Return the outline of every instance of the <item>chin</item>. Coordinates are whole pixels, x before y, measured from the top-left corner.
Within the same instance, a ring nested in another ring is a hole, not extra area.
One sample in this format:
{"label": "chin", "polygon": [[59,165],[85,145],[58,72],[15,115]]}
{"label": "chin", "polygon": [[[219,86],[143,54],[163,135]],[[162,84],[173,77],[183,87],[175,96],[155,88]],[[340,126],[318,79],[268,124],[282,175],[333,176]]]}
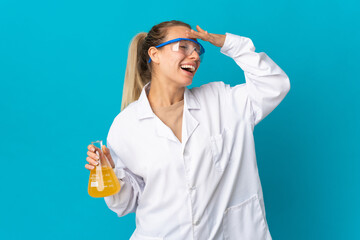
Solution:
{"label": "chin", "polygon": [[181,87],[185,87],[191,85],[193,81],[193,77],[184,76],[180,76],[177,78],[172,80],[175,81],[177,85]]}
{"label": "chin", "polygon": [[188,79],[184,80],[184,78],[181,82],[181,85],[185,86],[184,87],[188,86],[192,84],[193,79],[191,78],[192,79]]}

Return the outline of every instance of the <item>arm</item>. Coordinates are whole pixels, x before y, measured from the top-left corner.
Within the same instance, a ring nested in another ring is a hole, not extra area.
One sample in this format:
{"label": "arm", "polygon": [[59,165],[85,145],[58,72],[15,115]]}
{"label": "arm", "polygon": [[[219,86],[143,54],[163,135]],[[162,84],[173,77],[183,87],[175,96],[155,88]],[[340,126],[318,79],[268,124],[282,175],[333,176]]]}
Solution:
{"label": "arm", "polygon": [[255,124],[256,125],[278,106],[290,89],[290,84],[289,79],[283,70],[264,53],[256,53],[255,48],[251,39],[228,33],[227,32],[225,42],[221,49],[222,53],[234,59],[238,66],[240,66],[244,72],[245,76],[246,84],[240,84],[233,87],[226,85],[224,86],[226,92],[230,98],[230,103],[236,105],[240,103],[240,99],[245,97],[249,100],[253,115],[252,118]]}
{"label": "arm", "polygon": [[118,214],[119,217],[123,216],[127,214],[135,211],[137,207],[137,201],[142,192],[144,187],[144,183],[141,177],[137,176],[128,169],[126,167],[121,160],[119,156],[116,152],[115,148],[112,147],[111,143],[108,138],[107,142],[110,153],[115,163],[115,167],[114,171],[120,182],[121,186],[121,190],[117,194],[104,198],[107,205],[111,210]]}
{"label": "arm", "polygon": [[192,30],[186,34],[188,37],[199,38],[221,48],[222,53],[234,59],[237,65],[241,67],[245,74],[246,83],[237,85],[232,87],[221,82],[217,83],[219,89],[228,98],[236,113],[245,106],[251,110],[243,112],[246,114],[251,113],[249,117],[255,125],[263,119],[272,111],[273,111],[286,95],[290,89],[290,84],[289,79],[283,70],[264,53],[256,53],[251,39],[228,33],[225,35],[209,33],[197,26],[198,32]]}

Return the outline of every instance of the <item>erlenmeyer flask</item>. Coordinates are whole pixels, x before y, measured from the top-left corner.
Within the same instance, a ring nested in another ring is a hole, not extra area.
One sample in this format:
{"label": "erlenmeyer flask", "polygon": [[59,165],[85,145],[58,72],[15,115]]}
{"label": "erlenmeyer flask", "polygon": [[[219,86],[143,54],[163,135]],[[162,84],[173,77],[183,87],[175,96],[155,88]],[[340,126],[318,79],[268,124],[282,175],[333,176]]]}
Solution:
{"label": "erlenmeyer flask", "polygon": [[90,171],[90,174],[88,186],[88,192],[90,196],[99,198],[100,197],[104,197],[108,196],[113,195],[120,191],[121,186],[107,158],[102,150],[102,140],[90,143],[95,146],[95,152],[99,157],[98,164],[95,168]]}

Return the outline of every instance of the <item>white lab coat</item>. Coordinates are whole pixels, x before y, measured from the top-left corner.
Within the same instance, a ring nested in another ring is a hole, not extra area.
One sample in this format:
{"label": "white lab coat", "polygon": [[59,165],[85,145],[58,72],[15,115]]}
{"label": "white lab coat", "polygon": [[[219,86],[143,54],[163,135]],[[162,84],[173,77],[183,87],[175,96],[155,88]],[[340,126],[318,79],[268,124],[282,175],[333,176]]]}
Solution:
{"label": "white lab coat", "polygon": [[204,239],[267,240],[271,239],[265,215],[263,195],[257,167],[253,134],[254,126],[270,113],[282,100],[290,89],[289,79],[282,69],[264,53],[256,53],[252,41],[248,38],[226,33],[226,40],[220,52],[230,57],[244,70],[246,83],[232,87],[222,82],[213,82],[190,89],[186,88],[184,94],[184,104],[182,130],[182,144],[176,137],[171,130],[153,113],[145,92],[151,87],[151,82],[145,86],[138,100],[132,103],[115,118],[108,135],[107,143],[116,164],[116,173],[122,184],[122,189],[118,194],[105,198],[106,205],[120,216],[136,211],[136,229],[131,238],[133,240],[158,240],[162,239],[177,240]]}

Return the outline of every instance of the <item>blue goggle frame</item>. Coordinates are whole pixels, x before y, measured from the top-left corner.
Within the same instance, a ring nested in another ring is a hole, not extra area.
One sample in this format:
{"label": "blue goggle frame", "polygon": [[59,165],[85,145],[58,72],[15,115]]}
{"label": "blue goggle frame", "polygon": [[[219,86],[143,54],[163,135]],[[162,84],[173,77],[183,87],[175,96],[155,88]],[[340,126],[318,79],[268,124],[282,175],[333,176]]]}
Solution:
{"label": "blue goggle frame", "polygon": [[[205,50],[203,46],[198,42],[192,39],[188,38],[175,38],[177,39],[170,40],[156,46],[154,47],[159,48],[163,46],[167,45],[171,43],[177,42],[182,40],[186,40],[191,41],[199,45],[200,47],[200,51],[199,56],[203,55],[205,52]],[[151,58],[150,56],[148,63],[152,62],[151,61]]]}

